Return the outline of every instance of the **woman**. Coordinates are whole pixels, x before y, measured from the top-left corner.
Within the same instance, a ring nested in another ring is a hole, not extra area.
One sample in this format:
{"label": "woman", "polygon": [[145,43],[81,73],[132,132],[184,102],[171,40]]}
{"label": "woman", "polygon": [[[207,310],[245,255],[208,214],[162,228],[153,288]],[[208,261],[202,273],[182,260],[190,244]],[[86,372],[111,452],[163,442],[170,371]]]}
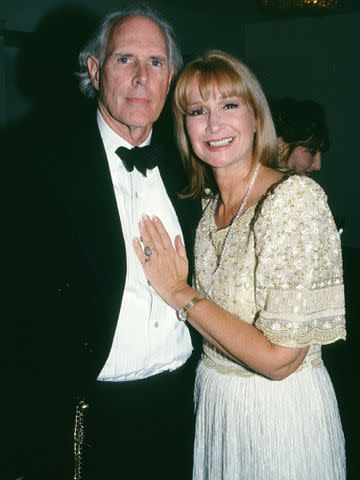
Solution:
{"label": "woman", "polygon": [[279,146],[279,165],[285,169],[292,170],[302,175],[310,175],[313,171],[317,171],[321,169],[321,153],[325,152],[329,147],[329,143],[328,131],[325,121],[325,115],[321,105],[313,101],[308,100],[300,101],[288,98],[285,98],[272,102],[271,109],[277,134]]}
{"label": "woman", "polygon": [[180,320],[187,321],[204,337],[203,354],[197,370],[195,397],[197,414],[193,479],[198,480],[232,480],[239,479],[274,480],[345,479],[344,440],[336,400],[331,382],[321,359],[321,346],[345,337],[344,302],[339,238],[323,192],[312,179],[295,175],[288,177],[268,166],[276,161],[276,136],[266,100],[257,81],[245,65],[225,52],[213,51],[189,63],[178,79],[174,100],[179,145],[191,176],[188,196],[201,195],[205,188],[211,188],[197,232],[194,288],[187,284],[187,261],[184,247],[179,237],[172,242],[159,219],[144,216],[139,224],[142,243],[134,238],[134,247],[148,281],[163,299],[176,310]]}

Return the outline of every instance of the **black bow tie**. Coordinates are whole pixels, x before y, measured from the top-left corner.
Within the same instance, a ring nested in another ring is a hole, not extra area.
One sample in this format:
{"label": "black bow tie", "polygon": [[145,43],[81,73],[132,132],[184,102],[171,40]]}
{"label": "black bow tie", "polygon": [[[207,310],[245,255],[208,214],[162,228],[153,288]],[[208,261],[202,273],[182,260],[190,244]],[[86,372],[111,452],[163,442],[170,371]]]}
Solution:
{"label": "black bow tie", "polygon": [[123,163],[127,171],[131,172],[135,168],[145,176],[148,169],[150,170],[154,168],[158,163],[158,158],[162,148],[158,145],[150,145],[152,144],[142,147],[135,147],[131,149],[127,149],[126,147],[118,147],[115,152],[119,156]]}

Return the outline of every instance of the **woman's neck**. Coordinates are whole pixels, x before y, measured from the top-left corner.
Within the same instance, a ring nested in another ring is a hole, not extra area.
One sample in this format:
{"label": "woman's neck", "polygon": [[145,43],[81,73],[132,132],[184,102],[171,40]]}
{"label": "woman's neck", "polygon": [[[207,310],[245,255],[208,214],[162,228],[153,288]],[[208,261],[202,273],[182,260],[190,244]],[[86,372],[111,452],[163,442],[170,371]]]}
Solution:
{"label": "woman's neck", "polygon": [[240,168],[237,166],[236,171],[230,172],[228,170],[224,172],[225,169],[217,169],[214,174],[219,190],[220,196],[215,216],[215,220],[218,228],[224,228],[230,224],[240,208],[245,211],[247,206],[250,205],[249,201],[251,201],[256,179],[258,172],[257,164],[249,163]]}

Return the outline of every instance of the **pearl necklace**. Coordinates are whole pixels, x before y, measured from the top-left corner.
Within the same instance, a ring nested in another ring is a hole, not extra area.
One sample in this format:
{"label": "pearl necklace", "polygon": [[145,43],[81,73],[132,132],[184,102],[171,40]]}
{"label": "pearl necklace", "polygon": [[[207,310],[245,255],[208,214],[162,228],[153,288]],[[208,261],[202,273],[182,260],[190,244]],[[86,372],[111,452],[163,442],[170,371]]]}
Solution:
{"label": "pearl necklace", "polygon": [[[249,197],[254,187],[257,176],[261,166],[260,162],[257,162],[249,180],[245,193],[239,208],[229,227],[224,241],[221,250],[218,261],[217,269],[221,266],[223,259],[226,255],[228,251],[230,240],[232,240],[234,233],[235,226],[236,226],[247,205]],[[214,199],[211,211],[214,223],[214,227],[210,233],[210,238],[217,230],[215,222],[215,215],[216,209],[218,205],[219,199],[219,194],[217,194]]]}

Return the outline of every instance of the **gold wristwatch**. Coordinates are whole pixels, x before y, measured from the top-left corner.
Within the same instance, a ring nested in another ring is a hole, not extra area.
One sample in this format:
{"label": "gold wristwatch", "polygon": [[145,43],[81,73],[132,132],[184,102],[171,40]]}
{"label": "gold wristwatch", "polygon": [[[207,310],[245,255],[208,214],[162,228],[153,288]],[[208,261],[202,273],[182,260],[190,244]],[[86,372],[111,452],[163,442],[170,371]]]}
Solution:
{"label": "gold wristwatch", "polygon": [[185,322],[188,318],[188,313],[193,306],[198,302],[204,299],[205,298],[201,295],[196,295],[198,296],[193,297],[184,307],[179,310],[176,311],[176,314],[179,321]]}

